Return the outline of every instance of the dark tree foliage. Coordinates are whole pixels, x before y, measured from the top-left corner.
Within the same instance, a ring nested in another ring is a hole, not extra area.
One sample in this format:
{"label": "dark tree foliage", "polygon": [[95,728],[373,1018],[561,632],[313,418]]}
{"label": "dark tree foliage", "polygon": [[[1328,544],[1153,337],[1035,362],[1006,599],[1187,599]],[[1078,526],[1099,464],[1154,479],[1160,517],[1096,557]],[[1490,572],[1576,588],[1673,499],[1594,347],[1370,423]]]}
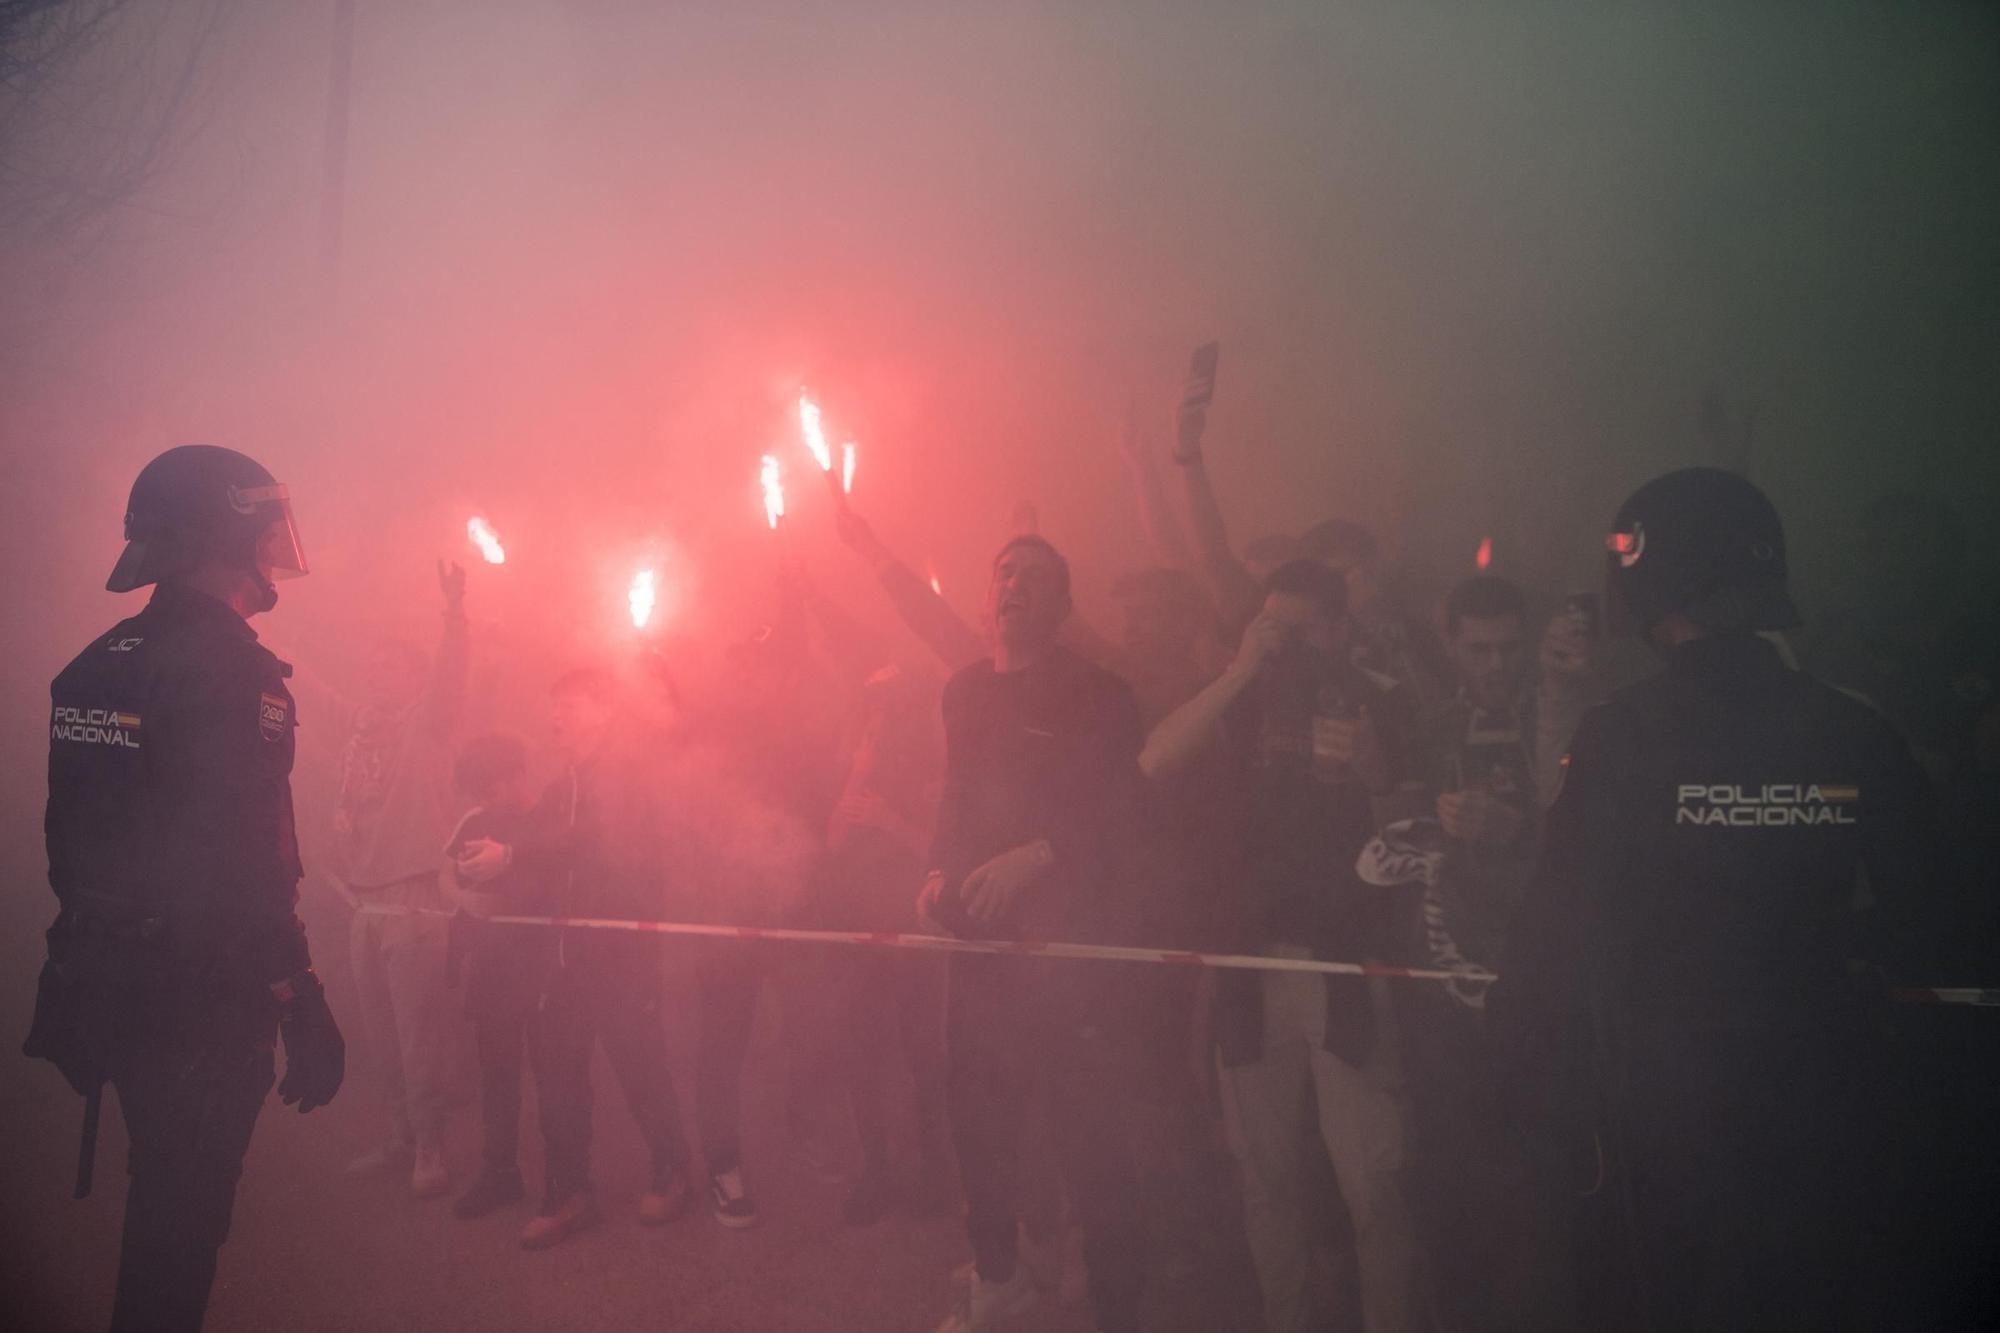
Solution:
{"label": "dark tree foliage", "polygon": [[221,2],[186,5],[110,0],[0,0],[0,232],[49,238],[73,232],[134,201],[161,168],[185,119],[196,77],[225,7]]}

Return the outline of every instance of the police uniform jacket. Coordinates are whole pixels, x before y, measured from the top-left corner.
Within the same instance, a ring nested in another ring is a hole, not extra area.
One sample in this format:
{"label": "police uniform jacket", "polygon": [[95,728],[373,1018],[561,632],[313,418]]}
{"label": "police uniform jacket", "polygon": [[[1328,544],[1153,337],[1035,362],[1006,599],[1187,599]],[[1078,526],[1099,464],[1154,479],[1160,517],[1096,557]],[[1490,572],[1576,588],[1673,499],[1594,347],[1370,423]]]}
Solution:
{"label": "police uniform jacket", "polygon": [[1673,649],[1666,673],[1620,692],[1584,716],[1572,743],[1562,788],[1549,815],[1540,870],[1511,932],[1496,1007],[1529,1023],[1575,1014],[1585,988],[1636,1025],[1771,1025],[1794,1032],[1825,1027],[1849,992],[1847,959],[1892,963],[1906,957],[1935,854],[1927,780],[1892,725],[1866,704],[1786,665],[1768,642],[1746,633],[1699,639]]}
{"label": "police uniform jacket", "polygon": [[261,645],[246,622],[222,602],[186,588],[163,584],[142,611],[91,643],[52,683],[48,804],[45,825],[50,881],[66,916],[83,912],[156,918],[170,938],[272,983],[310,965],[304,932],[295,912],[300,869],[289,780],[295,747],[296,708],[285,681],[291,669]]}

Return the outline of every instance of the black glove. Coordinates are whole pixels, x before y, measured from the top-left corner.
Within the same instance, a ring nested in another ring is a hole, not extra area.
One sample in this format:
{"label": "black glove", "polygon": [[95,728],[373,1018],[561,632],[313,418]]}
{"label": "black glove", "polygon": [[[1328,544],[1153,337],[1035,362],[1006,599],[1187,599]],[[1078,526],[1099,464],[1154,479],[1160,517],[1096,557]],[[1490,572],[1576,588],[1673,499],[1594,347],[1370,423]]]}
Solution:
{"label": "black glove", "polygon": [[331,1101],[344,1079],[345,1043],[324,998],[324,991],[315,974],[309,969],[280,984],[278,991],[281,1001],[280,1027],[286,1055],[286,1070],[278,1091],[284,1105],[296,1104],[302,1115]]}

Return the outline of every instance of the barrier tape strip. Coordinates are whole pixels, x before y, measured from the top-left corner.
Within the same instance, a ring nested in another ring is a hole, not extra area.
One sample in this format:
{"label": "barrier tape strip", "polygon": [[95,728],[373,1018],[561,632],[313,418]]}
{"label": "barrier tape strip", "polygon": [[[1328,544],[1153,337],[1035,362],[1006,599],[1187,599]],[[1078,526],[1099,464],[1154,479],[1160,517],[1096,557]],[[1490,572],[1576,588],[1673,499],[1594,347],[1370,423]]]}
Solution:
{"label": "barrier tape strip", "polygon": [[1891,998],[1900,1003],[1956,1005],[1978,1007],[2000,1007],[2000,989],[1967,987],[1922,987],[1896,989],[1891,992]]}
{"label": "barrier tape strip", "polygon": [[[1489,971],[1410,968],[1385,965],[1068,942],[968,939],[912,933],[841,931],[674,922],[491,914],[474,916],[479,920],[496,924],[547,928],[586,929],[755,941],[774,941],[993,955],[1171,964],[1175,965],[1364,976],[1449,982],[1488,983],[1497,977]],[[452,910],[417,908],[369,903],[342,893],[363,914],[453,916]]]}
{"label": "barrier tape strip", "polygon": [[[1477,984],[1497,981],[1497,973],[1479,968],[1450,969],[1414,968],[1377,964],[1069,942],[966,939],[913,933],[841,931],[674,922],[493,914],[476,917],[495,924],[548,928],[602,930],[754,941],[774,941],[989,955],[1131,962]],[[1891,990],[1890,995],[1897,1003],[2000,1007],[2000,989],[1969,987],[1922,987]],[[363,901],[338,884],[339,895],[362,914],[453,916],[452,910],[382,905]]]}

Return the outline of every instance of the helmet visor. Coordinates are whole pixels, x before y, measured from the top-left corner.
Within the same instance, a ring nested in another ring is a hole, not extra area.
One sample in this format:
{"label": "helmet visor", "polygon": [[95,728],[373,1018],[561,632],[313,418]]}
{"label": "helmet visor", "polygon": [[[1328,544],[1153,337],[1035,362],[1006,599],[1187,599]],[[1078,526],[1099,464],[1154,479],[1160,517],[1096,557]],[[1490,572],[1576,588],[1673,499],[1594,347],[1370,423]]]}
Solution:
{"label": "helmet visor", "polygon": [[305,575],[309,569],[298,534],[287,488],[281,484],[255,488],[231,488],[229,495],[231,506],[241,513],[262,515],[267,521],[258,536],[256,547],[256,563],[274,579],[293,578]]}

